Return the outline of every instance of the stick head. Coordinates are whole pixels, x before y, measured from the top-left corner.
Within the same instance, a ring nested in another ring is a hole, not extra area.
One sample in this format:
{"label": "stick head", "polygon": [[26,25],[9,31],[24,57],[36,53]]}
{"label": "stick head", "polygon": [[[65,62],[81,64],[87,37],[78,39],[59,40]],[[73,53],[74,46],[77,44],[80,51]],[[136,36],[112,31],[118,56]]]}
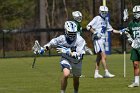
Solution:
{"label": "stick head", "polygon": [[123,19],[125,22],[128,18],[128,10],[126,9],[124,9],[123,14]]}
{"label": "stick head", "polygon": [[39,50],[40,52],[41,48],[41,47],[38,41],[39,40],[35,40],[35,43],[33,47],[32,48],[32,49],[35,55],[36,54],[37,54]]}

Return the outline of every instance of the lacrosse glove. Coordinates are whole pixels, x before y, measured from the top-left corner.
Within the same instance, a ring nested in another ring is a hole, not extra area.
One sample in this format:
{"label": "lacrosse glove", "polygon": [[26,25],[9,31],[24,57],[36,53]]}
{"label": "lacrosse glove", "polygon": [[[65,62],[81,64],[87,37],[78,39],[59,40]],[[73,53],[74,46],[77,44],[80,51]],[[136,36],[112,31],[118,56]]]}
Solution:
{"label": "lacrosse glove", "polygon": [[64,53],[68,55],[70,55],[71,51],[71,50],[72,49],[63,47],[61,48],[56,48],[58,53]]}
{"label": "lacrosse glove", "polygon": [[38,52],[39,54],[43,54],[45,51],[45,50],[42,46],[41,48]]}
{"label": "lacrosse glove", "polygon": [[94,40],[100,39],[102,36],[103,35],[99,33],[95,33],[97,34],[94,34]]}

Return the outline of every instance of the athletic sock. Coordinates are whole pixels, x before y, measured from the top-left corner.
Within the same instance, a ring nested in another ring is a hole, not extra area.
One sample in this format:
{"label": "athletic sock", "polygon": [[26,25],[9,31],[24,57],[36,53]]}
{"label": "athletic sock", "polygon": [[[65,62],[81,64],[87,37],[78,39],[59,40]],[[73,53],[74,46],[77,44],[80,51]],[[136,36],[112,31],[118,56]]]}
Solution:
{"label": "athletic sock", "polygon": [[61,90],[61,93],[65,93],[65,91],[63,90]]}
{"label": "athletic sock", "polygon": [[105,73],[108,74],[109,73],[108,69],[105,69]]}
{"label": "athletic sock", "polygon": [[139,85],[139,76],[135,76],[135,83],[138,83]]}
{"label": "athletic sock", "polygon": [[99,70],[95,70],[95,74],[99,74]]}

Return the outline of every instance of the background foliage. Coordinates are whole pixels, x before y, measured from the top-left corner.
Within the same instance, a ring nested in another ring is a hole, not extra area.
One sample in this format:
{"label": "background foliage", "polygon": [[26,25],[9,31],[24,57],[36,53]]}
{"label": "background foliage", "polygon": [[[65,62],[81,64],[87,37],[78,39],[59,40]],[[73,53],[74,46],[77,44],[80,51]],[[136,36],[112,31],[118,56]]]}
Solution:
{"label": "background foliage", "polygon": [[[83,20],[81,24],[84,29],[84,33],[83,36],[87,43],[87,46],[93,49],[93,45],[91,39],[91,33],[85,29],[87,24],[92,20],[94,16],[98,15],[98,9],[101,4],[102,6],[102,0],[5,0],[0,0],[0,48],[0,57],[2,56],[4,57],[5,55],[9,57],[10,56],[17,55],[15,56],[28,55],[23,53],[28,53],[31,54],[31,48],[34,43],[36,39],[43,45],[49,41],[51,39],[63,33],[64,32],[63,27],[65,21],[68,20],[73,20],[72,15],[71,13],[76,10],[77,10],[81,11],[83,16]],[[132,20],[133,17],[132,12],[133,6],[136,5],[140,4],[140,0],[125,0],[125,5],[124,3],[125,8],[128,8],[129,14],[129,19],[127,22],[123,23],[122,16],[122,11],[124,7],[122,5],[124,0],[106,0],[107,2],[107,7],[109,8],[110,18],[110,22],[113,27],[113,28],[118,29],[122,28],[124,25],[124,23],[127,27],[128,22]],[[111,34],[112,39],[111,48],[113,52],[121,53],[122,49],[123,38],[119,35],[113,34]],[[44,8],[45,12],[44,13],[45,17],[45,21],[46,25],[44,28],[48,30],[40,30],[40,26],[41,22],[40,23],[41,14],[40,5],[42,1],[45,6]],[[131,47],[129,45],[127,42],[127,49]],[[5,34],[1,32],[6,31]]]}

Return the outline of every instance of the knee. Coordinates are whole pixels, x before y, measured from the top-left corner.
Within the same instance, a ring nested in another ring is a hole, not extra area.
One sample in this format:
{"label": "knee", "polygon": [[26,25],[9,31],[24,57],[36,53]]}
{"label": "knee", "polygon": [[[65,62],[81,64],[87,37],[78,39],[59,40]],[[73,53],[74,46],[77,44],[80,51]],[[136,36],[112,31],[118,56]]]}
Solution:
{"label": "knee", "polygon": [[65,73],[63,75],[64,78],[69,78],[67,77],[71,74]]}
{"label": "knee", "polygon": [[134,64],[134,68],[136,69],[140,67],[139,66],[138,64]]}
{"label": "knee", "polygon": [[105,56],[102,58],[105,60],[108,58]]}
{"label": "knee", "polygon": [[102,61],[106,61],[107,57],[105,56],[103,56],[102,59]]}
{"label": "knee", "polygon": [[63,76],[64,78],[68,78],[68,77],[70,74],[70,70],[68,70],[67,68],[63,70]]}
{"label": "knee", "polygon": [[79,83],[79,77],[73,77],[73,81],[76,83]]}

